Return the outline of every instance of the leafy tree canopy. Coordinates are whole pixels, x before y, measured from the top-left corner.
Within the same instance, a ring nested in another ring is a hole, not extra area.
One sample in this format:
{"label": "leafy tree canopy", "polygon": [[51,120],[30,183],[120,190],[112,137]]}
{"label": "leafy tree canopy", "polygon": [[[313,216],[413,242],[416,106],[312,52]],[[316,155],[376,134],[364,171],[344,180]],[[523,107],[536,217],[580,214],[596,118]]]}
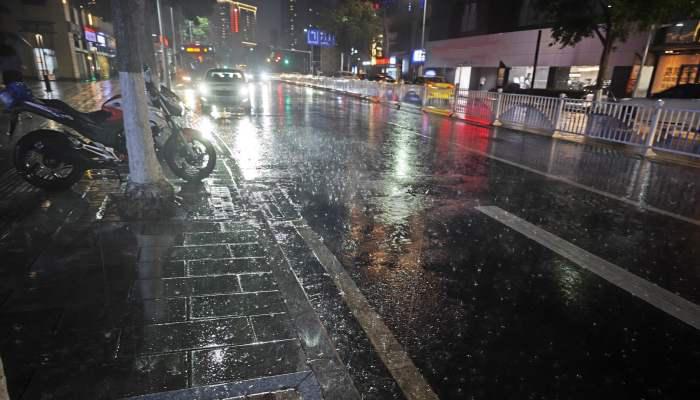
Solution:
{"label": "leafy tree canopy", "polygon": [[209,22],[208,18],[200,17],[194,17],[193,23],[192,34],[194,41],[207,42],[209,37]]}
{"label": "leafy tree canopy", "polygon": [[595,37],[599,39],[603,47],[600,60],[596,88],[601,89],[607,76],[609,60],[616,43],[625,41],[631,33],[647,30],[655,25],[690,19],[700,16],[700,0],[533,0],[534,6],[543,13],[547,19],[551,21],[552,36],[555,41],[563,47],[575,45],[585,38]]}
{"label": "leafy tree canopy", "polygon": [[326,9],[322,21],[321,28],[336,35],[336,42],[341,51],[347,52],[353,47],[364,53],[368,53],[372,39],[382,32],[382,22],[373,6],[372,1],[362,0],[341,0],[340,4],[333,8]]}
{"label": "leafy tree canopy", "polygon": [[604,44],[606,40],[615,41],[623,41],[627,39],[630,33],[649,29],[652,24],[659,24],[672,22],[679,19],[687,19],[700,16],[700,0],[534,0],[534,5],[545,14],[552,22],[553,38],[563,46],[573,45],[588,37],[596,37]]}

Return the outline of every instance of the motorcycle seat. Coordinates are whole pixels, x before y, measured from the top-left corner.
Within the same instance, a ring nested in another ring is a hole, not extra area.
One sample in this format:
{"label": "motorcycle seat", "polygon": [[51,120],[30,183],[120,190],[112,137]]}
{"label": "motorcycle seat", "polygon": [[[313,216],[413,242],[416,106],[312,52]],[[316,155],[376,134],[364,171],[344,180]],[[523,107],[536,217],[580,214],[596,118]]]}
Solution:
{"label": "motorcycle seat", "polygon": [[112,114],[103,110],[99,110],[91,112],[82,112],[75,109],[63,101],[55,99],[43,99],[43,103],[50,107],[54,108],[58,110],[74,117],[75,118],[80,118],[96,125],[102,125]]}

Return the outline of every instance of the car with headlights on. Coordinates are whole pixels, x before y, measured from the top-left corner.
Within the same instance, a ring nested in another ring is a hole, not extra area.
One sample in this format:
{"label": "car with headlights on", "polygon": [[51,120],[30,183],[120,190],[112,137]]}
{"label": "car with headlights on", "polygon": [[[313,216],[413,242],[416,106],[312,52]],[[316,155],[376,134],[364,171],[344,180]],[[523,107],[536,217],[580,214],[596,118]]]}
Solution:
{"label": "car with headlights on", "polygon": [[213,106],[224,108],[235,108],[242,109],[248,112],[252,109],[248,79],[243,71],[238,69],[217,68],[208,70],[205,75],[203,80],[198,84],[198,95],[203,112],[207,113],[210,112]]}

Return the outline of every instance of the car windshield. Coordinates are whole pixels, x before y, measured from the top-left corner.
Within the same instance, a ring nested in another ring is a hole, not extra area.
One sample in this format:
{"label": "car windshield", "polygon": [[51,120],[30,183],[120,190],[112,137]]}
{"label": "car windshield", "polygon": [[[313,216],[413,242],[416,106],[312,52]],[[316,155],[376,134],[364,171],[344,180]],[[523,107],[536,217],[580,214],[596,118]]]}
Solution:
{"label": "car windshield", "polygon": [[239,71],[229,70],[217,70],[215,71],[210,71],[207,73],[206,80],[210,82],[227,82],[240,81],[244,79],[243,73]]}

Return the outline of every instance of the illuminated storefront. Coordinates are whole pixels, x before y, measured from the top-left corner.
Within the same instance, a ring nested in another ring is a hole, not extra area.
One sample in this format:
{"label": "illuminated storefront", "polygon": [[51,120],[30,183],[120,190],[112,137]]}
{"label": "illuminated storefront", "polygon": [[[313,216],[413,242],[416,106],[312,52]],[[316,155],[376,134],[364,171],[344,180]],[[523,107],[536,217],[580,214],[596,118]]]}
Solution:
{"label": "illuminated storefront", "polygon": [[661,31],[657,37],[657,46],[653,49],[658,58],[650,93],[656,93],[681,84],[692,83],[700,83],[700,21],[683,21],[668,27]]}

